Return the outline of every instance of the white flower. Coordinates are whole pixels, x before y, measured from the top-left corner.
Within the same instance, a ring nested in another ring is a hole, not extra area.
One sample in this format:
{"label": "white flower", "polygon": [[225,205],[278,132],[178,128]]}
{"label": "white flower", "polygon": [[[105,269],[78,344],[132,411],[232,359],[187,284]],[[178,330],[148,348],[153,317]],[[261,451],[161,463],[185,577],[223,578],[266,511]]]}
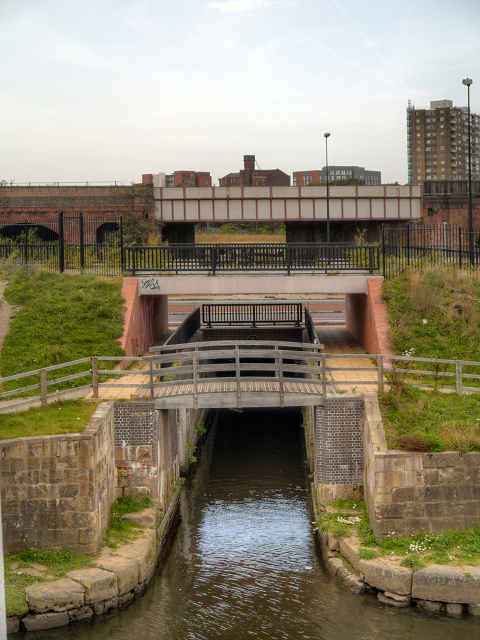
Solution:
{"label": "white flower", "polygon": [[428,320],[426,319],[422,319],[423,324],[427,324]]}

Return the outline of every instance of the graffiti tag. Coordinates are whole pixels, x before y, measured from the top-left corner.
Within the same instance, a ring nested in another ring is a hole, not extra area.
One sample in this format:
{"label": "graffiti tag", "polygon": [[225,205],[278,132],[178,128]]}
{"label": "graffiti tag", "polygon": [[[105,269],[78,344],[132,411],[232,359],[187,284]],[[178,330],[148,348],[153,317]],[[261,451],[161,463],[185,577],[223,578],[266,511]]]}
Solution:
{"label": "graffiti tag", "polygon": [[161,287],[156,278],[151,278],[147,279],[142,279],[141,282],[142,289],[157,290],[161,290]]}

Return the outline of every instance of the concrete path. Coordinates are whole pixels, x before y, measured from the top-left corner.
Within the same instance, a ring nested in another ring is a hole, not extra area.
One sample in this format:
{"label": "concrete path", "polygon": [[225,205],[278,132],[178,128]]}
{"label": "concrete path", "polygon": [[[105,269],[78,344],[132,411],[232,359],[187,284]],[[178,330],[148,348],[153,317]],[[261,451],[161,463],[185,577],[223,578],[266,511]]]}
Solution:
{"label": "concrete path", "polygon": [[[324,353],[342,356],[338,358],[327,358],[327,367],[356,367],[363,368],[374,366],[369,358],[355,358],[355,354],[364,354],[365,350],[352,335],[345,325],[323,325],[315,327],[320,341],[325,346]],[[377,390],[377,371],[332,371],[327,373],[329,388],[341,393],[346,392],[367,393]],[[353,381],[353,384],[347,384],[346,381]],[[376,384],[365,384],[365,382],[373,382]]]}

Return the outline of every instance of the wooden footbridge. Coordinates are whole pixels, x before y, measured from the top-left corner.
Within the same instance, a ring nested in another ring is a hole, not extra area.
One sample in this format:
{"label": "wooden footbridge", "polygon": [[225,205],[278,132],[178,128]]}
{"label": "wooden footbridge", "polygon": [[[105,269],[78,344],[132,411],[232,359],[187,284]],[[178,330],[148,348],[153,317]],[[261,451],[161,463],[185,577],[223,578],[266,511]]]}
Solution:
{"label": "wooden footbridge", "polygon": [[325,358],[320,352],[322,345],[291,342],[245,341],[222,341],[191,343],[162,347],[149,357],[150,368],[144,374],[149,377],[149,384],[144,385],[142,394],[155,398],[155,409],[186,408],[235,408],[258,407],[311,406],[322,404],[326,389]]}

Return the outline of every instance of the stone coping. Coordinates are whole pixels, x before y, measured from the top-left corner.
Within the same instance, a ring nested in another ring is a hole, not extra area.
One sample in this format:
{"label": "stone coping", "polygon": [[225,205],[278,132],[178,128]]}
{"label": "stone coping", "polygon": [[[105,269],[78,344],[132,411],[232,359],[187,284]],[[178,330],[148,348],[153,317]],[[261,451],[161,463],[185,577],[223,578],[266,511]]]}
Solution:
{"label": "stone coping", "polygon": [[480,567],[469,566],[461,567],[432,564],[418,571],[392,565],[384,559],[363,560],[358,557],[358,545],[346,538],[335,538],[327,532],[319,531],[323,559],[328,572],[342,580],[344,586],[354,593],[360,594],[365,592],[376,593],[379,602],[395,607],[404,607],[413,604],[422,609],[434,612],[444,611],[450,615],[459,616],[466,612],[475,615],[480,615]]}
{"label": "stone coping", "polygon": [[[164,537],[158,534],[161,511],[154,507],[132,514],[126,514],[126,518],[146,527],[145,531],[135,540],[128,544],[118,546],[115,550],[104,546],[96,560],[97,568],[90,567],[69,572],[65,578],[48,582],[36,582],[25,588],[26,598],[30,611],[23,618],[15,617],[7,618],[7,633],[42,630],[66,625],[72,622],[83,620],[104,613],[110,609],[124,606],[149,585],[154,575],[158,560],[163,548]],[[173,520],[179,500],[179,490],[173,497],[170,507],[160,525],[163,531],[169,528],[163,520]]]}

